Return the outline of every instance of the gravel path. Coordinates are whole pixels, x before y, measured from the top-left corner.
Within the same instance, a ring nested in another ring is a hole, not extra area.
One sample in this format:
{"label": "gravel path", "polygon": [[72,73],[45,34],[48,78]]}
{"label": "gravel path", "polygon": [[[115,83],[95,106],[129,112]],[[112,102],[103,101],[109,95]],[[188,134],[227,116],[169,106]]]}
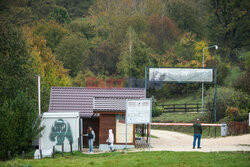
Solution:
{"label": "gravel path", "polygon": [[201,141],[201,145],[202,149],[192,149],[193,136],[192,138],[192,136],[181,133],[163,130],[151,130],[151,134],[158,137],[159,138],[152,138],[151,141],[152,151],[158,151],[162,150],[173,151],[197,151],[206,152],[227,151],[250,151],[250,134],[243,135],[239,136],[230,136],[226,137],[210,138],[202,139]]}

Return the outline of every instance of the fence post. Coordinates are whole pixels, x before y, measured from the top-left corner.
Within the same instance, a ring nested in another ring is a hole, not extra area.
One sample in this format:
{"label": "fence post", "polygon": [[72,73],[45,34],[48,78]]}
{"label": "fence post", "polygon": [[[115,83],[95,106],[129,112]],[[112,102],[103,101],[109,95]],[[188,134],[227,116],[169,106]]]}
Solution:
{"label": "fence post", "polygon": [[11,160],[11,151],[8,151],[8,160]]}
{"label": "fence post", "polygon": [[173,110],[175,113],[175,104],[173,104]]}
{"label": "fence post", "polygon": [[185,112],[187,112],[187,111],[186,108],[187,110],[186,106],[186,102],[185,104]]}
{"label": "fence post", "polygon": [[55,156],[55,146],[53,146],[52,158],[56,157]]}
{"label": "fence post", "polygon": [[40,148],[39,152],[40,150],[40,159],[44,158],[43,157],[42,154],[42,150]]}
{"label": "fence post", "polygon": [[80,144],[80,136],[78,139],[78,151],[81,151]]}
{"label": "fence post", "polygon": [[197,112],[199,112],[199,104],[197,102]]}
{"label": "fence post", "polygon": [[72,141],[70,141],[70,148],[71,154],[73,154],[72,147]]}
{"label": "fence post", "polygon": [[64,143],[62,143],[62,157],[64,157]]}
{"label": "fence post", "polygon": [[24,161],[24,156],[25,152],[23,150],[22,152],[22,158]]}

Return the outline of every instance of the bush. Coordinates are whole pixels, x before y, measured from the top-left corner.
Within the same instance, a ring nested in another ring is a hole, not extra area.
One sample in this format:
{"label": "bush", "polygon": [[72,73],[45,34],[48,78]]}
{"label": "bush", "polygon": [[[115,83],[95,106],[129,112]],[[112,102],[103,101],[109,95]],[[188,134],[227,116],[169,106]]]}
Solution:
{"label": "bush", "polygon": [[[237,110],[243,110],[248,108],[249,102],[249,97],[247,94],[240,92],[238,92],[231,88],[220,87],[217,89],[217,93],[216,114],[216,119],[219,120],[225,117],[227,109],[230,107],[230,114],[235,114],[240,112]],[[214,120],[214,90],[215,89],[211,88],[208,93],[208,96],[206,97],[207,105],[209,111],[208,114],[208,118],[210,122]]]}
{"label": "bush", "polygon": [[226,116],[230,119],[228,120],[233,121],[242,122],[248,120],[248,115],[247,108],[245,111],[244,109],[240,110],[238,108],[234,107],[228,107],[226,111]]}
{"label": "bush", "polygon": [[162,111],[161,107],[157,106],[153,108],[152,111],[152,117],[157,117],[161,115],[162,114],[161,109]]}
{"label": "bush", "polygon": [[38,115],[36,105],[36,101],[30,97],[27,93],[19,92],[15,99],[11,100],[9,99],[4,101],[4,102],[0,107],[0,159],[5,159],[7,156],[7,151],[11,151],[11,155],[19,154],[23,151],[30,150],[32,142],[38,133],[38,125],[39,121],[37,119]]}

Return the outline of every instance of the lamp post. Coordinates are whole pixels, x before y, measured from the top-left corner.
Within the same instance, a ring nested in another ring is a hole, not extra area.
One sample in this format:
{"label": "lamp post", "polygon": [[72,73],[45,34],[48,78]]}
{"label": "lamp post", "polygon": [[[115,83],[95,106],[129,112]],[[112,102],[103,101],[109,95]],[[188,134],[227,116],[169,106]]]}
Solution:
{"label": "lamp post", "polygon": [[[204,69],[204,61],[205,51],[204,53],[205,49],[213,48],[214,47],[217,51],[218,47],[217,45],[212,45],[214,46],[211,46],[203,48],[203,61],[202,66]],[[202,115],[204,111],[203,112],[204,104],[204,82],[202,82]]]}

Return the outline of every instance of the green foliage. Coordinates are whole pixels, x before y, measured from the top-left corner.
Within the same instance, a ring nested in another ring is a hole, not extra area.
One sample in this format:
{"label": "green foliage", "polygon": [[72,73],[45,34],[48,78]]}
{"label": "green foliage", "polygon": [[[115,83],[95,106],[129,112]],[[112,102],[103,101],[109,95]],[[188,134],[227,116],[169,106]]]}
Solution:
{"label": "green foliage", "polygon": [[75,33],[64,37],[60,42],[58,46],[55,51],[58,61],[59,60],[63,63],[64,67],[65,68],[70,70],[69,73],[72,76],[76,76],[78,71],[83,70],[88,64],[89,45],[87,40],[83,34],[79,33]]}
{"label": "green foliage", "polygon": [[88,15],[88,11],[89,7],[93,4],[95,0],[54,0],[56,4],[65,8],[66,8],[68,12],[70,17],[73,18],[75,18],[84,17]]}
{"label": "green foliage", "polygon": [[37,118],[38,118],[37,107],[36,108],[37,101],[33,98],[28,95],[28,93],[23,92],[19,91],[21,92],[17,92],[15,99],[9,99],[5,100],[3,104],[0,107],[0,144],[1,142],[0,149],[0,158],[7,158],[7,151],[11,151],[12,155],[19,154],[23,151],[30,150],[32,141],[34,140],[38,133],[38,126],[39,122]]}
{"label": "green foliage", "polygon": [[72,86],[81,87],[86,87],[87,85],[86,86],[87,80],[86,81],[87,77],[95,77],[95,75],[88,69],[83,72],[82,71],[78,72],[77,76],[75,77],[72,84],[74,85]]}
{"label": "green foliage", "polygon": [[208,25],[209,31],[209,39],[213,42],[217,44],[220,48],[219,52],[223,58],[229,58],[232,60],[237,60],[238,51],[243,48],[247,48],[249,45],[249,30],[250,32],[249,25],[250,21],[249,14],[249,2],[245,0],[241,1],[235,0],[228,1],[224,1],[208,0],[209,14],[209,21]]}
{"label": "green foliage", "polygon": [[59,23],[61,24],[68,23],[70,20],[68,13],[66,9],[61,7],[56,7],[58,8],[54,8],[52,12],[51,11],[48,17],[49,19],[54,20]]}
{"label": "green foliage", "polygon": [[76,19],[71,22],[71,23],[67,25],[67,28],[73,32],[74,33],[79,32],[83,34],[87,39],[89,39],[93,38],[96,34],[94,27],[89,23],[87,19],[85,19],[79,18],[81,19]]}
{"label": "green foliage", "polygon": [[246,70],[242,72],[233,80],[232,85],[235,89],[241,91],[246,92],[249,96],[250,94],[250,82],[249,84],[250,80],[247,78],[250,78],[250,52],[246,52],[248,53],[245,53],[245,56],[244,65],[240,67],[243,69],[244,69]]}
{"label": "green foliage", "polygon": [[3,25],[1,23],[0,28],[0,41],[1,45],[0,52],[0,120],[0,158],[7,158],[7,151],[10,150],[14,154],[19,153],[23,150],[27,151],[30,147],[32,141],[37,134],[37,129],[38,123],[37,119],[36,100],[34,91],[36,87],[34,80],[36,78],[35,74],[31,71],[31,65],[27,58],[28,53],[26,45],[25,40],[19,29],[15,26],[11,24],[7,24]]}
{"label": "green foliage", "polygon": [[30,70],[32,70],[36,75],[40,74],[41,76],[41,95],[42,93],[41,100],[41,104],[42,112],[48,111],[48,110],[50,91],[51,86],[70,86],[71,84],[71,80],[68,75],[68,70],[64,69],[63,65],[60,61],[56,60],[56,56],[54,55],[49,47],[47,47],[46,40],[44,40],[43,36],[36,35],[34,32],[36,29],[36,27],[26,27],[22,30],[26,37],[26,42],[29,46],[28,50],[28,54],[30,55],[28,60],[31,64]]}
{"label": "green foliage", "polygon": [[162,108],[158,106],[154,106],[156,107],[153,107],[152,112],[152,117],[157,117],[161,115],[162,113]]}
{"label": "green foliage", "polygon": [[242,109],[240,110],[236,107],[228,107],[226,111],[226,115],[229,119],[231,121],[235,121],[240,122],[247,121],[249,116],[247,115],[249,114],[247,110],[249,109]]}
{"label": "green foliage", "polygon": [[46,41],[46,45],[51,48],[51,49],[54,53],[56,47],[57,47],[59,43],[65,35],[69,34],[69,31],[66,29],[62,27],[58,24],[54,22],[50,22],[43,24],[41,23],[36,26],[34,32],[35,34],[43,37]]}
{"label": "green foliage", "polygon": [[[228,108],[229,107],[235,107],[241,110],[247,109],[247,108],[249,104],[249,96],[243,93],[235,91],[234,89],[222,87],[219,87],[217,91],[216,111],[217,111],[216,115],[216,119],[219,120],[225,117],[226,115],[226,111]],[[209,120],[207,121],[212,121],[213,123],[214,117],[214,91],[212,88],[208,93],[206,101],[207,101],[207,106],[209,110],[208,117]]]}
{"label": "green foliage", "polygon": [[[18,90],[23,89],[28,89],[27,85],[28,86],[33,85],[32,73],[29,68],[31,66],[28,62],[27,51],[24,37],[15,25],[11,24],[0,24],[0,44],[1,42],[0,49],[0,91],[0,106],[5,99],[10,99],[15,98]],[[33,90],[31,88],[30,92]]]}
{"label": "green foliage", "polygon": [[203,24],[202,19],[204,19],[201,14],[201,8],[198,7],[199,3],[200,2],[196,2],[193,0],[184,0],[186,1],[180,0],[169,0],[166,7],[167,11],[167,15],[175,21],[180,29],[186,31],[195,33],[199,35],[202,35],[203,32],[201,32],[204,25]]}
{"label": "green foliage", "polygon": [[117,66],[118,71],[124,76],[135,77],[141,79],[139,78],[144,78],[144,76],[145,66],[149,66],[152,65],[151,62],[151,56],[150,58],[151,52],[152,54],[151,49],[147,47],[145,43],[138,39],[138,37],[134,30],[131,28],[127,30],[126,37],[126,38],[123,43],[122,48],[122,49]]}

